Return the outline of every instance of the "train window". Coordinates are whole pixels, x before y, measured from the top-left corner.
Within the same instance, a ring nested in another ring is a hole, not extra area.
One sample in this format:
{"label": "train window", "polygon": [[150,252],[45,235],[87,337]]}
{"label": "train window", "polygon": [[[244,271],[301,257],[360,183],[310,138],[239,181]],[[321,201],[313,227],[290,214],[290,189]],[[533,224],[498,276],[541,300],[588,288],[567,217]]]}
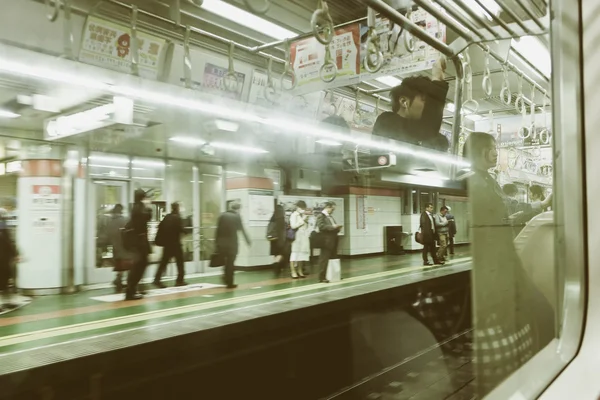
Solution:
{"label": "train window", "polygon": [[[579,57],[576,6],[542,0],[428,1],[336,0],[305,2],[276,0],[159,2],[25,0],[0,2],[0,325],[0,386],[16,399],[56,392],[56,398],[98,398],[105,391],[125,396],[184,398],[197,381],[210,398],[436,399],[535,398],[575,354],[581,332],[584,265],[583,187]],[[50,383],[42,376],[55,376],[53,361],[63,361],[70,378]],[[222,375],[240,370],[239,385],[223,385]],[[13,375],[48,367],[46,374]],[[168,374],[173,392],[164,392]]]}

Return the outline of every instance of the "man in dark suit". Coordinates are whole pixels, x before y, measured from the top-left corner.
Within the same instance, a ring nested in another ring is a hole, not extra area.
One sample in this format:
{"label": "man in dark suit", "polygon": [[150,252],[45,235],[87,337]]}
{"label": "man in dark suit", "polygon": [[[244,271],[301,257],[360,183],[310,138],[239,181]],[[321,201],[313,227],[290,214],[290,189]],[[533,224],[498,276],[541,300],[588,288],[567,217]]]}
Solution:
{"label": "man in dark suit", "polygon": [[447,206],[448,212],[446,215],[449,225],[449,233],[448,246],[450,255],[454,255],[454,238],[457,232],[455,218],[451,212],[451,207]]}
{"label": "man in dark suit", "polygon": [[318,215],[316,224],[320,233],[322,242],[321,245],[319,261],[320,273],[320,282],[325,283],[329,283],[326,277],[329,260],[337,255],[338,235],[343,226],[337,224],[332,215],[335,209],[336,204],[333,202],[326,202],[323,211]]}
{"label": "man in dark suit", "polygon": [[427,202],[425,210],[420,217],[420,227],[423,239],[423,245],[422,256],[424,265],[431,265],[428,260],[428,252],[430,253],[435,264],[443,265],[444,263],[438,260],[436,253],[435,238],[435,225],[433,219],[433,204]]}
{"label": "man in dark suit", "polygon": [[239,214],[241,206],[238,202],[233,202],[229,210],[220,216],[217,223],[216,240],[217,252],[224,260],[225,269],[224,280],[228,288],[232,289],[238,287],[234,283],[234,264],[238,251],[238,231],[242,231],[248,245],[252,245],[250,239],[243,227],[241,218]]}
{"label": "man in dark suit", "polygon": [[160,224],[158,229],[157,238],[161,235],[163,250],[162,258],[156,273],[154,281],[154,285],[160,288],[166,287],[161,281],[162,277],[165,273],[168,262],[173,258],[175,258],[178,270],[178,274],[175,286],[185,286],[184,277],[185,273],[184,268],[184,262],[181,241],[181,236],[184,232],[184,228],[182,220],[180,216],[180,204],[176,202],[171,205],[171,213],[166,216]]}
{"label": "man in dark suit", "polygon": [[131,213],[131,218],[128,224],[130,229],[132,229],[135,239],[131,250],[134,255],[134,263],[130,272],[129,271],[125,300],[137,300],[142,298],[141,293],[137,293],[138,285],[145,272],[148,263],[148,259],[151,249],[148,239],[148,223],[152,217],[152,211],[149,207],[149,200],[145,191],[141,189],[137,189],[134,194],[134,203]]}

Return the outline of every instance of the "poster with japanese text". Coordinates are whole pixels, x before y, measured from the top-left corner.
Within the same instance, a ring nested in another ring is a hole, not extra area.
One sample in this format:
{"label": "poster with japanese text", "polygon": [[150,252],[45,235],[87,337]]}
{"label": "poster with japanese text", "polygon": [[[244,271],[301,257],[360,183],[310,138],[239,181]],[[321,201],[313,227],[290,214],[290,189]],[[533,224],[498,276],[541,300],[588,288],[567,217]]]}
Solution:
{"label": "poster with japanese text", "polygon": [[[128,73],[132,72],[131,61],[131,32],[129,27],[110,22],[94,16],[89,16],[85,25],[78,59],[82,62],[118,71]],[[143,33],[137,32],[139,55],[139,76],[157,80],[161,79],[165,71],[165,62],[168,45],[165,39]]]}
{"label": "poster with japanese text", "polygon": [[[365,21],[361,25],[361,71],[362,79],[370,79],[382,76],[397,75],[405,75],[431,69],[436,60],[440,57],[440,52],[414,36],[414,52],[409,52],[406,47],[405,42],[406,31],[398,26],[393,24],[387,18],[377,18],[376,31],[379,36],[380,49],[384,56],[384,64],[378,72],[370,73],[364,68],[364,59],[366,55],[366,44],[369,29]],[[446,26],[425,11],[419,8],[410,15],[411,21],[425,30],[428,35],[432,36],[445,43],[446,39]]]}
{"label": "poster with japanese text", "polygon": [[202,83],[200,87],[193,83],[193,88],[197,90],[201,90],[205,93],[209,93],[223,97],[237,100],[241,99],[245,78],[245,74],[236,71],[237,81],[237,91],[228,91],[225,87],[224,78],[228,73],[228,68],[218,66],[207,62],[205,65]]}
{"label": "poster with japanese text", "polygon": [[359,24],[352,24],[345,27],[336,29],[336,34],[329,46],[331,59],[337,68],[337,77],[329,84],[321,80],[319,73],[326,60],[326,47],[313,37],[291,43],[291,61],[297,81],[297,86],[293,93],[302,94],[335,87],[358,83],[360,79],[360,37]]}

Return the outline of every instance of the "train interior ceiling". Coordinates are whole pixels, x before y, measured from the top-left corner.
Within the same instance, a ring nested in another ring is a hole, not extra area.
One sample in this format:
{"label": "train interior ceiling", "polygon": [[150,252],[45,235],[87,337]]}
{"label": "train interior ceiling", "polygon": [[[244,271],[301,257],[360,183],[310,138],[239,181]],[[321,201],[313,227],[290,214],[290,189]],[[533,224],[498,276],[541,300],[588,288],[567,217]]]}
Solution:
{"label": "train interior ceiling", "polygon": [[[543,0],[23,0],[0,0],[0,215],[14,233],[18,253],[1,299],[11,301],[0,309],[0,386],[9,385],[0,398],[20,398],[45,378],[31,373],[28,386],[9,377],[20,370],[48,366],[58,353],[65,369],[81,365],[80,376],[97,373],[80,356],[123,352],[124,368],[147,368],[147,376],[162,376],[160,365],[174,360],[166,342],[174,336],[190,338],[173,345],[190,371],[172,369],[181,391],[169,391],[137,376],[128,385],[112,370],[100,386],[118,399],[135,389],[138,398],[183,397],[191,369],[204,378],[206,394],[233,398],[264,390],[263,398],[285,398],[286,384],[305,380],[318,355],[331,354],[317,369],[340,371],[329,379],[319,378],[289,397],[296,399],[506,399],[537,398],[576,354],[583,327],[585,181],[580,166],[583,152],[580,109],[569,114],[568,100],[578,104],[579,57],[566,57],[565,38],[575,34],[564,23],[573,13],[562,2]],[[133,273],[141,259],[136,253],[126,285],[117,269],[117,247],[104,232],[120,203],[128,219],[140,189],[148,198],[148,270],[141,269],[138,289]],[[181,205],[181,261],[186,277],[169,262],[162,283],[159,265],[168,248],[158,244],[157,233],[173,202]],[[222,249],[217,238],[224,212],[238,213],[243,232],[235,246],[235,274],[214,261]],[[272,372],[271,384],[255,370],[249,355],[289,366]],[[222,388],[215,376],[231,367],[245,375],[241,387]],[[387,116],[408,124],[407,133],[384,134],[373,128]],[[443,100],[402,83],[417,75],[427,77],[425,87],[445,88]],[[285,217],[285,252],[270,230],[281,208]],[[78,398],[87,388],[77,384],[60,396],[70,377],[52,385],[61,398]],[[223,338],[242,339],[245,334],[257,341],[246,349],[236,345],[226,348]],[[333,249],[315,242],[331,223]],[[414,138],[418,129],[434,125],[435,136]],[[293,218],[304,218],[307,231],[291,226]],[[306,235],[307,250],[298,251],[301,235]],[[289,348],[303,345],[310,349],[304,355]],[[418,104],[424,104],[418,117],[411,116]],[[294,261],[300,252],[309,261]]]}

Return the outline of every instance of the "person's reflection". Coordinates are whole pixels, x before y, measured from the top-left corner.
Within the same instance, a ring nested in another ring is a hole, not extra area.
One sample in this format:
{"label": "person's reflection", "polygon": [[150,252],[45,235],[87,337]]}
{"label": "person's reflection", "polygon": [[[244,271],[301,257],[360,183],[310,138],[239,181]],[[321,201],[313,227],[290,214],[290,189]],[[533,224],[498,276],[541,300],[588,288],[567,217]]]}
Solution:
{"label": "person's reflection", "polygon": [[464,155],[471,160],[472,172],[468,179],[468,190],[472,213],[471,225],[473,241],[473,312],[475,335],[475,357],[478,394],[482,397],[526,362],[554,337],[554,325],[552,309],[525,272],[514,247],[512,228],[509,222],[508,199],[499,185],[487,171],[497,164],[498,154],[495,140],[490,134],[474,132],[469,135],[464,148]]}
{"label": "person's reflection", "polygon": [[425,147],[445,152],[450,147],[447,138],[440,133],[447,93],[449,88],[448,83],[444,81],[444,72],[446,68],[446,60],[442,58],[434,64],[432,70],[433,80],[425,76],[416,76],[405,78],[400,85],[392,89],[390,93],[392,104],[392,112],[384,112],[377,119],[372,131],[373,135],[384,137]]}

